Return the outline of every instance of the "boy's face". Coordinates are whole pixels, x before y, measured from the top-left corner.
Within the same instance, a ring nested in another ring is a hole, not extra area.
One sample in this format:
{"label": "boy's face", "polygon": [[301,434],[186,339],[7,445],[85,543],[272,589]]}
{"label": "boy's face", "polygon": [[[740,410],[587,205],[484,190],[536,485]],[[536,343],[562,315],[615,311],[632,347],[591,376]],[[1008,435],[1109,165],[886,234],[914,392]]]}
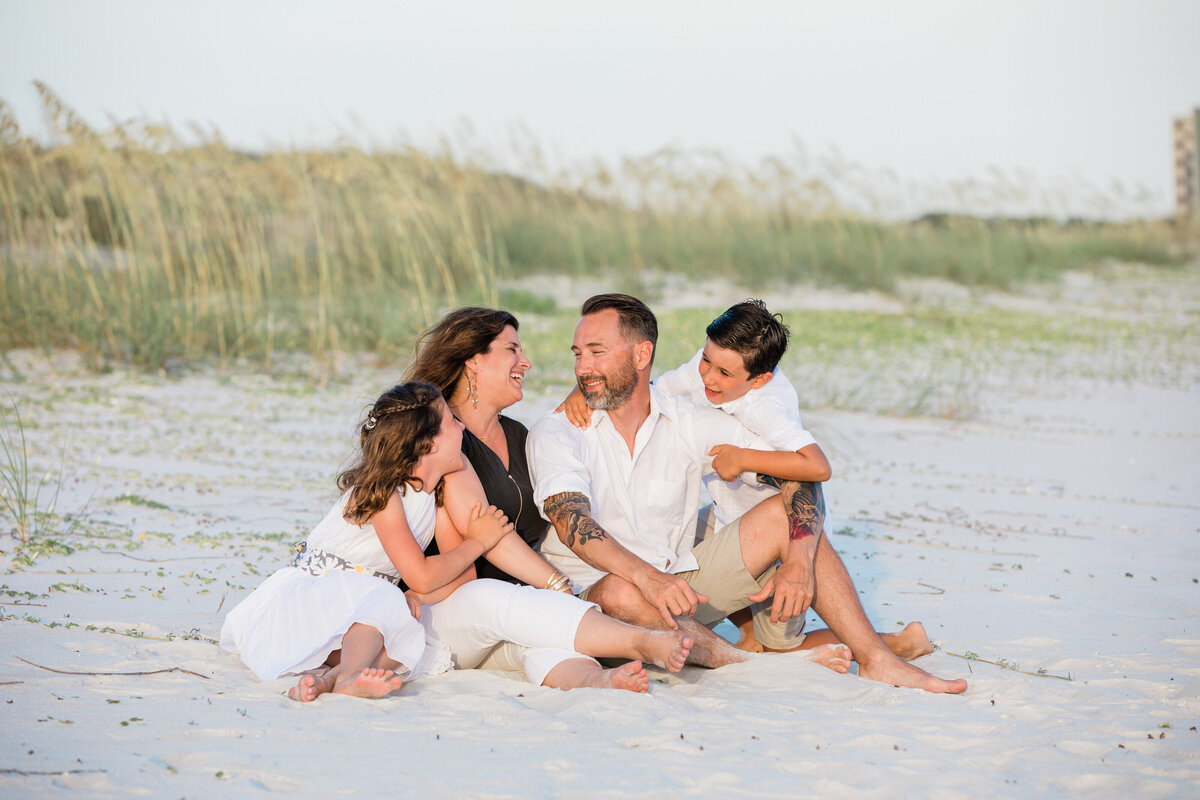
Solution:
{"label": "boy's face", "polygon": [[718,346],[710,340],[706,340],[699,365],[699,373],[704,384],[706,398],[714,405],[730,402],[743,396],[752,389],[759,388],[771,379],[771,373],[751,377],[746,368],[743,356],[736,351]]}

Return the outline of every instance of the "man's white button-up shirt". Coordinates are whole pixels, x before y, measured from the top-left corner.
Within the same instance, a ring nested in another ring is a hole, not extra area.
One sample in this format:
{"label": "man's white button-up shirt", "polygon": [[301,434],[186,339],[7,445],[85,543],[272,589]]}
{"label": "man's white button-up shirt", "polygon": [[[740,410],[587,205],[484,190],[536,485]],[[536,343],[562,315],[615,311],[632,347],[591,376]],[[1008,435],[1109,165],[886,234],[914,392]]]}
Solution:
{"label": "man's white button-up shirt", "polygon": [[[617,542],[656,568],[672,574],[698,568],[692,550],[703,475],[711,471],[710,448],[721,443],[758,449],[773,449],[729,414],[710,408],[698,407],[681,398],[666,396],[651,385],[650,413],[636,433],[633,454],[605,411],[593,411],[588,430],[577,430],[562,413],[546,416],[533,426],[527,440],[527,453],[537,506],[542,515],[546,498],[565,492],[578,492],[589,498],[592,518]],[[541,547],[542,554],[553,565],[571,578],[577,590],[587,588],[605,575],[573,554],[552,529]],[[752,482],[755,476],[749,473],[742,477]]]}

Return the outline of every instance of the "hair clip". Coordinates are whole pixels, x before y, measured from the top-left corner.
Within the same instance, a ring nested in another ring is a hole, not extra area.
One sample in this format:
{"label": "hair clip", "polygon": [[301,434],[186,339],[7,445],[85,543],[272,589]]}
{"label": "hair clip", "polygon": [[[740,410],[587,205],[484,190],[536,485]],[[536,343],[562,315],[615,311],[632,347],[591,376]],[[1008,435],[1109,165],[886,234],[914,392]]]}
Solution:
{"label": "hair clip", "polygon": [[364,427],[367,430],[372,430],[376,426],[378,419],[373,415],[369,415],[366,423]]}

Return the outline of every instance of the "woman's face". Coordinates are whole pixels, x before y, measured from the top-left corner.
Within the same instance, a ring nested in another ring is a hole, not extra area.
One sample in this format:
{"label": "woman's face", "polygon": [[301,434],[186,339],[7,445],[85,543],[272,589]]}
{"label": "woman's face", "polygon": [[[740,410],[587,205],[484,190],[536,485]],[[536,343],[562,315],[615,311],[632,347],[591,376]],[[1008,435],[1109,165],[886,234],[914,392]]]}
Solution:
{"label": "woman's face", "polygon": [[490,344],[488,351],[474,357],[477,380],[477,390],[479,398],[502,409],[507,408],[523,398],[523,382],[526,371],[532,367],[530,361],[524,356],[516,329],[509,324]]}

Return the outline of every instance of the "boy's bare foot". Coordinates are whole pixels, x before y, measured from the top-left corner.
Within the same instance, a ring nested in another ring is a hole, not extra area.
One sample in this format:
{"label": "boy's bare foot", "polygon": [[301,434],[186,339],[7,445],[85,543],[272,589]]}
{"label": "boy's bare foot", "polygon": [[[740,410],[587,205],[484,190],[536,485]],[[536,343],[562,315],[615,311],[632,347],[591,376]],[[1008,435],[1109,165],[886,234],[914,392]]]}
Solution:
{"label": "boy's bare foot", "polygon": [[648,631],[640,651],[642,658],[672,673],[680,672],[685,663],[693,645],[693,638],[680,629],[672,631]]}
{"label": "boy's bare foot", "polygon": [[848,671],[852,658],[851,650],[845,644],[824,644],[811,649],[811,661],[839,673],[844,674]]}
{"label": "boy's bare foot", "polygon": [[404,680],[391,670],[375,668],[365,668],[357,675],[341,683],[334,688],[334,692],[360,697],[375,698],[383,697],[401,688]]}
{"label": "boy's bare foot", "polygon": [[934,649],[922,622],[910,622],[899,634],[893,634],[884,641],[897,656],[906,661],[911,661],[916,658],[932,653]]}
{"label": "boy's bare foot", "polygon": [[308,673],[301,675],[296,686],[289,689],[286,695],[291,699],[303,702],[311,702],[318,696],[331,690],[331,683],[325,679],[324,674]]}
{"label": "boy's bare foot", "polygon": [[900,687],[913,688],[935,693],[947,693],[956,694],[964,692],[967,688],[967,683],[964,679],[944,680],[893,656],[883,658],[869,664],[860,661],[859,676]]}
{"label": "boy's bare foot", "polygon": [[641,694],[649,691],[649,679],[641,661],[635,660],[614,668],[604,671],[599,687],[626,690]]}
{"label": "boy's bare foot", "polygon": [[744,608],[729,615],[728,620],[735,625],[739,632],[739,639],[735,646],[740,649],[748,652],[759,653],[764,652],[765,648],[757,639],[754,631],[752,614],[750,608]]}

